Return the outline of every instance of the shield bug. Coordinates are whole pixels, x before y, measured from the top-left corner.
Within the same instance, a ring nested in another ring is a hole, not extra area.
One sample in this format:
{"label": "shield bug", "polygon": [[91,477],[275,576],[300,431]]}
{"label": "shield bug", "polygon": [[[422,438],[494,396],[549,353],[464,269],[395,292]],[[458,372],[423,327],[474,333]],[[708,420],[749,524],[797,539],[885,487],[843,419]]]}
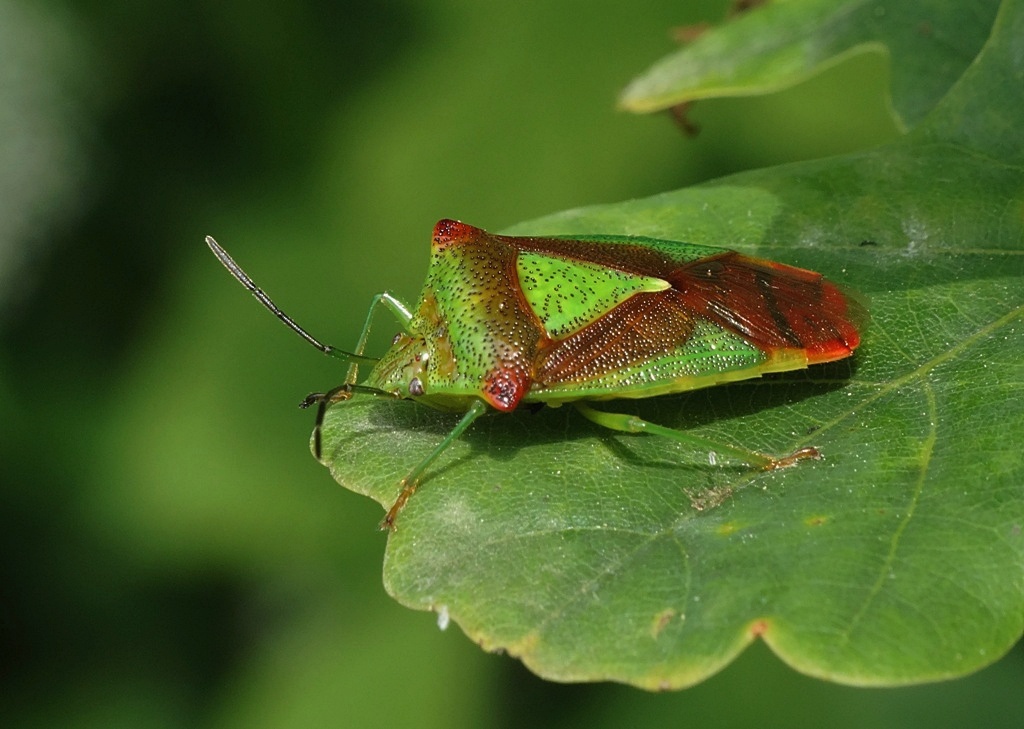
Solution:
{"label": "shield bug", "polygon": [[[481,415],[489,411],[510,412],[523,403],[572,404],[585,418],[615,431],[651,433],[707,448],[705,439],[632,416],[595,409],[590,402],[621,398],[642,398],[681,392],[847,358],[859,346],[863,307],[818,273],[717,248],[649,238],[620,236],[518,237],[498,235],[452,220],[441,220],[434,229],[428,275],[417,306],[412,310],[387,292],[375,296],[360,337],[352,353],[323,344],[286,316],[211,237],[206,241],[220,261],[266,308],[321,352],[350,362],[343,385],[306,397],[302,406],[318,405],[313,452],[321,456],[321,426],[326,408],[359,392],[412,401],[463,415],[448,435],[406,475],[381,527],[390,529],[429,465]],[[371,319],[378,305],[388,308],[402,326],[390,349],[379,359],[364,354]],[[810,446],[780,458],[716,443],[715,450],[763,469],[781,468],[820,454]],[[373,366],[365,380],[358,382],[359,365]]]}

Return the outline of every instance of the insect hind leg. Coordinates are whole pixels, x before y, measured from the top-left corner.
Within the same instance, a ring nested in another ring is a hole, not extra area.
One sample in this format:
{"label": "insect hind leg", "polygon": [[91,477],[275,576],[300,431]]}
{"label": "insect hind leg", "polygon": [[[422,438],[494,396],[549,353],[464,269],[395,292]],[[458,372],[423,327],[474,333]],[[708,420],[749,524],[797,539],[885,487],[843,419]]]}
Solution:
{"label": "insect hind leg", "polygon": [[619,413],[613,413],[597,410],[582,402],[575,402],[574,407],[587,419],[603,427],[626,433],[649,433],[662,436],[697,448],[706,449],[710,452],[719,452],[764,470],[772,470],[792,466],[801,460],[821,458],[820,452],[814,447],[801,448],[786,456],[777,457],[717,442],[676,429],[652,423],[634,415]]}

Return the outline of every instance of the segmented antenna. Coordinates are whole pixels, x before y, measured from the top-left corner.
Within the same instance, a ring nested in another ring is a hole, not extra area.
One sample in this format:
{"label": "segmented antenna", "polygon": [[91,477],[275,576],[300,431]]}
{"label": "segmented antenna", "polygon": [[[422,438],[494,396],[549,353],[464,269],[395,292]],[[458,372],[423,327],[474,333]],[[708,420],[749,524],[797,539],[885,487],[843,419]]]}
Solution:
{"label": "segmented antenna", "polygon": [[272,299],[262,290],[255,283],[233,259],[211,236],[207,236],[205,240],[213,253],[234,278],[246,288],[258,301],[281,321],[306,341],[324,354],[358,364],[375,364],[379,359],[341,350],[333,346],[324,344],[314,337],[298,324],[274,303]]}
{"label": "segmented antenna", "polygon": [[[375,364],[379,359],[346,351],[324,344],[310,334],[280,309],[265,292],[256,286],[254,282],[223,248],[212,237],[207,236],[205,240],[212,252],[237,281],[243,285],[260,303],[307,342],[326,355],[349,361],[354,364]],[[317,459],[321,461],[322,449],[322,428],[327,407],[335,402],[349,399],[354,392],[362,392],[384,397],[401,397],[395,393],[391,393],[372,387],[348,382],[323,393],[311,393],[300,403],[300,407],[307,408],[315,404],[317,409],[314,433],[314,454]],[[350,376],[354,376],[354,370],[350,370]]]}

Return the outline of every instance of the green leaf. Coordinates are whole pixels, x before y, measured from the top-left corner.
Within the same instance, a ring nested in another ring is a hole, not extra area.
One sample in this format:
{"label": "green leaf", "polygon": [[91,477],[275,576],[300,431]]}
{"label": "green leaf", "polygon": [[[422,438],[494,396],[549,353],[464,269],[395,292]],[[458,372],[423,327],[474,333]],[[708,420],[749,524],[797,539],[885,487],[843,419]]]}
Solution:
{"label": "green leaf", "polygon": [[[856,685],[905,684],[959,676],[995,661],[1020,637],[1024,623],[1024,270],[1024,146],[1018,120],[1024,118],[1024,0],[1007,0],[980,55],[925,122],[897,143],[847,156],[756,171],[651,198],[571,211],[514,227],[513,233],[626,233],[721,245],[822,272],[865,295],[873,318],[854,361],[671,397],[602,405],[723,442],[782,455],[806,444],[819,447],[826,459],[767,474],[720,461],[659,437],[601,431],[568,408],[483,417],[434,464],[399,519],[385,554],[384,583],[397,600],[411,607],[444,611],[484,648],[516,654],[539,675],[559,680],[617,680],[648,688],[685,687],[710,676],[759,636],[788,664],[808,674]],[[358,397],[326,414],[325,459],[338,482],[389,507],[402,477],[450,431],[458,417],[400,403]]]}
{"label": "green leaf", "polygon": [[699,35],[694,41],[658,62],[624,89],[619,105],[633,112],[659,111],[695,100],[718,97],[756,95],[792,86],[852,55],[862,53],[887,53],[891,63],[892,115],[903,130],[915,125],[934,107],[977,54],[987,36],[999,3],[989,0],[966,4],[952,0],[921,0],[911,3],[895,0],[796,0],[788,2],[771,2]]}

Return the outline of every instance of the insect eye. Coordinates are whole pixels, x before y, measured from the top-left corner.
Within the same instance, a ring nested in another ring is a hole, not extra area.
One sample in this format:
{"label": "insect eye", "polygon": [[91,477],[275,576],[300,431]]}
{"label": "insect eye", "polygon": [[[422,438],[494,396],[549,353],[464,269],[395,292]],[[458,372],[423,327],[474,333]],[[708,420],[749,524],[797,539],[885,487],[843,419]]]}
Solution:
{"label": "insect eye", "polygon": [[424,388],[422,382],[418,377],[413,377],[409,383],[409,393],[413,396],[420,396],[424,395]]}
{"label": "insect eye", "polygon": [[392,344],[393,346],[398,344],[401,339],[403,335],[402,332],[397,332],[394,336],[392,340]]}

